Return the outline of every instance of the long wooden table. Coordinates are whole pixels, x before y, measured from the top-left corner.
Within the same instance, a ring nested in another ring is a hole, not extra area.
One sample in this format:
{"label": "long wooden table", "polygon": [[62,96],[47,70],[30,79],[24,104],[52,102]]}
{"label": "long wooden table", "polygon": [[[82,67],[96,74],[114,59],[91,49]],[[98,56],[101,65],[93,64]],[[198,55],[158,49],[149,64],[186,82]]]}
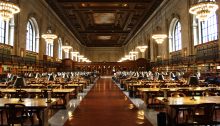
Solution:
{"label": "long wooden table", "polygon": [[[52,89],[53,93],[58,94],[63,94],[64,95],[64,99],[63,97],[65,104],[69,101],[70,97],[69,99],[70,92],[71,93],[75,91],[75,89]],[[29,93],[41,93],[43,89],[26,88],[21,88],[22,91],[23,90],[24,90],[28,92]],[[20,89],[17,89],[14,88],[10,89],[0,89],[1,92],[5,93],[9,93],[13,94],[16,93],[16,90],[21,90]]]}
{"label": "long wooden table", "polygon": [[168,93],[175,92],[181,89],[186,89],[191,92],[202,92],[209,89],[213,89],[214,88],[215,90],[220,91],[220,87],[178,87],[176,88],[138,88],[138,91],[142,93],[143,95],[144,103],[145,101],[146,105],[148,105],[149,95],[151,93],[153,93],[161,91],[165,91],[165,93]]}
{"label": "long wooden table", "polygon": [[[145,84],[139,83],[126,83],[124,89],[128,91],[129,93],[129,97],[136,97],[136,93],[138,90],[138,88],[150,88],[150,86],[157,85],[155,86],[159,86],[162,84],[158,83],[149,83]],[[166,83],[162,85],[164,86],[174,86],[172,87],[176,86],[179,86],[180,84],[174,82],[172,83]]]}
{"label": "long wooden table", "polygon": [[217,103],[215,104],[220,105],[220,96],[194,96],[195,100],[192,100],[192,97],[168,97],[168,100],[166,101],[162,100],[165,98],[161,97],[156,97],[157,100],[159,100],[165,104],[167,109],[168,119],[168,124],[172,126],[175,126],[176,125],[175,118],[179,115],[175,115],[178,113],[176,113],[177,109],[184,107],[185,108],[191,108],[199,104],[206,103]]}
{"label": "long wooden table", "polygon": [[4,109],[4,105],[7,103],[15,103],[24,104],[28,109],[32,110],[36,110],[36,113],[39,120],[39,126],[48,126],[48,110],[52,104],[53,104],[58,100],[53,98],[51,103],[47,103],[47,99],[45,98],[33,99],[35,98],[22,98],[23,102],[19,102],[19,99],[17,98],[0,98],[0,109]]}

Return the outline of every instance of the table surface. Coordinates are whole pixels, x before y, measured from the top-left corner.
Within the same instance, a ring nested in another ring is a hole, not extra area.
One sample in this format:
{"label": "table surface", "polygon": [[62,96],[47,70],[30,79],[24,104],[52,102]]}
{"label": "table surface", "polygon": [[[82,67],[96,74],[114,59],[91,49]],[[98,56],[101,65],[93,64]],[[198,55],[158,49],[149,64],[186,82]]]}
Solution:
{"label": "table surface", "polygon": [[167,105],[172,106],[189,106],[196,105],[204,103],[213,103],[220,104],[220,96],[195,96],[195,98],[194,96],[195,100],[190,99],[193,97],[168,97],[168,102],[164,102],[163,99],[165,98],[161,97],[157,97],[155,98],[163,102]]}
{"label": "table surface", "polygon": [[[52,89],[53,92],[60,93],[69,93],[74,91],[76,89]],[[41,89],[29,88],[21,88],[21,90],[26,90],[24,91],[30,92],[34,92],[38,93],[42,91],[43,90],[45,89]],[[16,90],[20,90],[19,88],[15,89],[15,88],[10,89],[12,88],[8,89],[0,89],[1,92],[6,92],[4,93],[11,92],[16,92]]]}
{"label": "table surface", "polygon": [[220,90],[220,87],[178,87],[176,88],[138,88],[139,91],[144,92],[150,92],[164,90],[176,91],[180,89],[188,89],[190,91],[203,91],[209,89],[213,89],[213,88],[217,90]]}
{"label": "table surface", "polygon": [[1,108],[4,107],[4,104],[9,103],[16,103],[23,104],[27,107],[38,108],[46,108],[48,107],[56,101],[58,100],[55,98],[50,99],[53,101],[51,103],[47,103],[47,99],[45,98],[23,98],[21,99],[25,102],[21,102],[20,103],[19,98],[0,98],[0,106]]}

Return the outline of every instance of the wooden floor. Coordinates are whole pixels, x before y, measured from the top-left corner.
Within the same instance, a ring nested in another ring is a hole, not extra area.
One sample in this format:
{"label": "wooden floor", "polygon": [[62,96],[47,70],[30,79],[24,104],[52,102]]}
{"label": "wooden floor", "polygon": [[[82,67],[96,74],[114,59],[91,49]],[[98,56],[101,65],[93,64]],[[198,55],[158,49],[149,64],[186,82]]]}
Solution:
{"label": "wooden floor", "polygon": [[69,118],[65,124],[65,126],[152,126],[148,120],[144,118],[144,112],[138,110],[116,85],[112,82],[111,78],[102,78],[97,81],[97,83],[82,101],[73,114],[72,118]]}

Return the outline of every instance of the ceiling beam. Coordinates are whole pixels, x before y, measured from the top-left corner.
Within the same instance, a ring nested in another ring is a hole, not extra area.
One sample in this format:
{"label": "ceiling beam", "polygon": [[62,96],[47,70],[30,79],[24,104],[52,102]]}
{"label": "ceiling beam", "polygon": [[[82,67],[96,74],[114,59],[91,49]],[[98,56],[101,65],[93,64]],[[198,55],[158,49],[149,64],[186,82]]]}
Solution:
{"label": "ceiling beam", "polygon": [[78,33],[83,34],[90,34],[92,33],[97,34],[127,34],[131,32],[127,31],[113,31],[115,32],[110,31],[106,31],[100,30],[102,31],[82,31]]}
{"label": "ceiling beam", "polygon": [[67,7],[63,6],[63,8],[68,9],[72,9],[70,10],[74,12],[75,11],[87,11],[85,12],[89,11],[88,12],[92,10],[95,11],[103,11],[107,12],[105,11],[111,12],[115,12],[116,10],[123,11],[133,11],[140,10],[144,10],[147,8],[133,8],[135,9],[128,8],[114,7],[97,7],[93,8],[95,7],[90,7],[80,8],[74,9],[71,7]]}
{"label": "ceiling beam", "polygon": [[[75,12],[75,14],[78,20],[78,22],[80,25],[83,31],[84,29],[85,31],[85,26],[84,28],[85,25],[83,21],[81,16],[82,16],[80,12]],[[78,9],[79,8],[75,5],[74,4],[74,8]]]}
{"label": "ceiling beam", "polygon": [[124,45],[132,38],[136,31],[137,33],[138,29],[138,28],[142,27],[140,26],[144,24],[142,23],[147,20],[153,12],[163,0],[154,0],[156,1],[152,1],[150,5],[151,8],[148,8],[147,13],[148,14],[145,14],[142,18],[141,16],[141,20],[140,18],[136,24],[138,25],[135,25],[132,29],[132,30],[128,35],[125,40],[122,44]]}
{"label": "ceiling beam", "polygon": [[152,1],[153,0],[125,0],[121,1],[113,0],[91,0],[93,1],[89,0],[56,0],[59,2],[72,2],[70,3],[77,2],[81,2],[79,3],[86,2],[94,2],[107,3],[111,2],[112,4],[112,2],[117,3],[123,3],[121,2],[128,3],[148,3]]}
{"label": "ceiling beam", "polygon": [[68,28],[69,26],[69,28],[77,38],[82,44],[86,44],[84,43],[83,43],[82,39],[77,31],[73,26],[66,14],[62,7],[58,4],[57,0],[48,0],[47,2],[56,12],[60,17],[60,19],[61,17],[66,24]]}

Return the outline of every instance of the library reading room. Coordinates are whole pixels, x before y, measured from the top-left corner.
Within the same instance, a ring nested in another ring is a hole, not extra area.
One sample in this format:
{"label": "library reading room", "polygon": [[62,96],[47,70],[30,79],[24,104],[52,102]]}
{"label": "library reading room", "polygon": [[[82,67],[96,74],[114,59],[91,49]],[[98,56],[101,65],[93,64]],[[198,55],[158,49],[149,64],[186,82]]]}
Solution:
{"label": "library reading room", "polygon": [[0,0],[0,126],[220,126],[220,37],[220,21],[220,0]]}

